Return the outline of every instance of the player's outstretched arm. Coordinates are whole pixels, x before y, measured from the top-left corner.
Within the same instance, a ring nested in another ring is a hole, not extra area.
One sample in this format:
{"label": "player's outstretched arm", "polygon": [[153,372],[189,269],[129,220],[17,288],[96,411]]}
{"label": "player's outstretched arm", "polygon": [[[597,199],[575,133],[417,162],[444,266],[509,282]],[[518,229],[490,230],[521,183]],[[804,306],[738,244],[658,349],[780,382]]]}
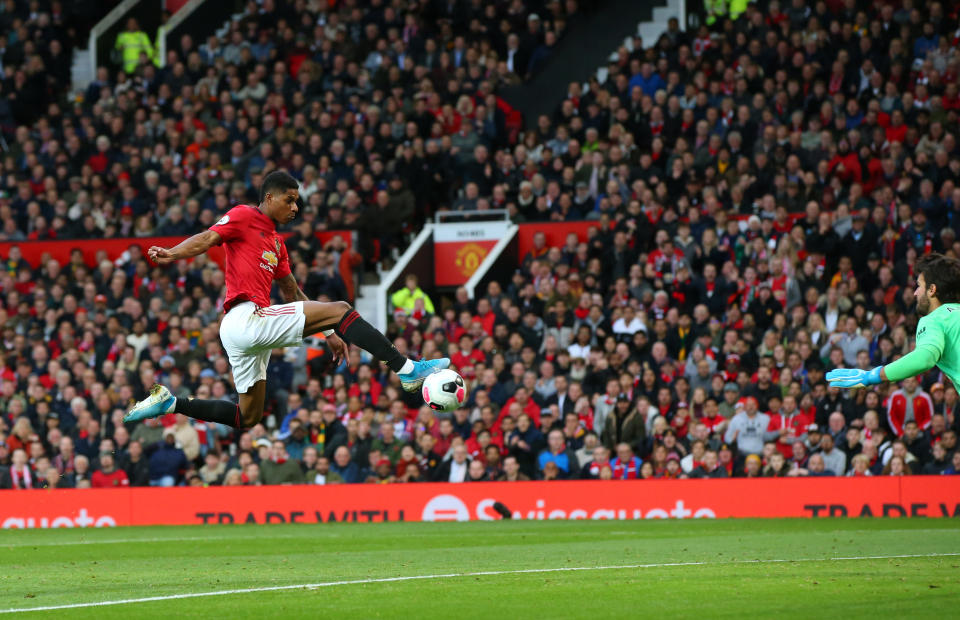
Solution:
{"label": "player's outstretched arm", "polygon": [[220,243],[221,239],[219,234],[211,230],[207,230],[190,237],[172,248],[164,248],[153,245],[148,251],[148,257],[159,265],[166,265],[182,259],[191,258],[204,253],[211,247]]}
{"label": "player's outstretched arm", "polygon": [[885,381],[897,382],[907,378],[921,374],[933,368],[939,358],[936,351],[927,346],[920,346],[912,352],[885,366],[876,367],[871,370],[847,369],[836,369],[827,373],[826,378],[831,386],[845,388],[856,388],[879,384]]}

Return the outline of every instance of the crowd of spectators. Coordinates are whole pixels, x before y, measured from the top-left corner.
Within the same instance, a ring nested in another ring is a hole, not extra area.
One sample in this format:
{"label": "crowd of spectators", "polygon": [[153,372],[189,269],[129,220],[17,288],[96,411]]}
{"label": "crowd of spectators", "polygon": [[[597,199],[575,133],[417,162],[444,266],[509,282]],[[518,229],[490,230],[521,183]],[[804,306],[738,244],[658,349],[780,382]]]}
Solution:
{"label": "crowd of spectators", "polygon": [[[368,248],[389,249],[397,244],[404,229],[422,222],[427,212],[452,204],[460,187],[459,168],[489,168],[493,151],[503,152],[516,137],[520,116],[495,94],[499,85],[517,83],[540,70],[580,9],[577,0],[515,0],[508,2],[413,0],[346,2],[251,0],[240,18],[231,21],[225,37],[196,41],[188,34],[168,43],[165,58],[159,59],[155,41],[132,18],[116,42],[123,61],[114,71],[104,65],[84,93],[70,93],[70,55],[63,24],[44,2],[11,0],[0,14],[10,26],[0,37],[0,56],[5,76],[0,92],[0,126],[7,143],[0,172],[0,240],[133,237],[188,234],[203,229],[234,204],[255,201],[260,181],[274,168],[286,168],[303,182],[303,219],[316,229],[359,228]],[[489,151],[477,164],[473,156],[481,146]]]}
{"label": "crowd of spectators", "polygon": [[[411,356],[449,355],[470,387],[466,408],[440,416],[400,389],[396,377],[356,349],[338,369],[300,349],[276,352],[270,364],[266,423],[242,432],[173,415],[126,428],[119,418],[157,380],[180,396],[231,398],[231,375],[216,333],[223,273],[207,259],[158,271],[134,247],[119,261],[26,264],[16,249],[6,258],[0,321],[7,364],[0,375],[0,485],[13,487],[589,478],[954,474],[959,472],[957,390],[936,369],[915,380],[842,393],[823,382],[825,370],[886,364],[913,348],[915,262],[933,250],[960,257],[960,161],[957,144],[960,70],[956,6],[944,4],[766,1],[691,33],[674,23],[656,42],[635,40],[609,67],[606,83],[573,84],[554,112],[512,138],[496,88],[536,69],[535,51],[561,33],[576,3],[526,2],[371,2],[371,8],[314,12],[302,1],[291,10],[266,0],[233,26],[226,43],[182,41],[162,70],[146,62],[132,75],[103,76],[80,104],[25,107],[3,167],[7,196],[0,204],[5,233],[9,238],[194,232],[237,201],[249,201],[263,173],[280,166],[303,178],[304,221],[288,244],[298,279],[316,299],[340,296],[330,262],[343,248],[318,248],[314,229],[352,227],[388,246],[430,209],[507,208],[516,222],[596,220],[588,233],[552,244],[541,234],[509,282],[493,282],[474,300],[461,288],[448,300],[408,279],[388,334]],[[47,49],[28,44],[41,19],[24,16],[22,79]],[[246,164],[239,155],[252,146],[258,154]]]}

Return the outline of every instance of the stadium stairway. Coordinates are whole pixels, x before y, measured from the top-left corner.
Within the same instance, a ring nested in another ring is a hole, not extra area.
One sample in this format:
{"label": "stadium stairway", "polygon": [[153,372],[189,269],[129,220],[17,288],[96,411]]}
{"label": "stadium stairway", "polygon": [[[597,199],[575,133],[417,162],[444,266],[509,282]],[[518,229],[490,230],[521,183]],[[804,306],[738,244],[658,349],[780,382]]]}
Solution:
{"label": "stadium stairway", "polygon": [[606,76],[605,66],[612,50],[616,51],[622,44],[632,50],[632,38],[636,33],[642,35],[644,47],[652,46],[665,29],[669,17],[681,17],[681,0],[654,0],[650,2],[635,0],[608,0],[597,10],[583,19],[572,21],[568,33],[558,45],[558,49],[543,70],[525,84],[501,89],[500,96],[522,112],[527,126],[535,126],[537,117],[542,114],[551,114],[565,95],[570,82],[576,80],[584,81],[600,67],[604,67],[603,82]]}
{"label": "stadium stairway", "polygon": [[78,92],[84,90],[95,78],[90,57],[92,52],[88,49],[75,49],[73,55],[71,73],[72,88]]}

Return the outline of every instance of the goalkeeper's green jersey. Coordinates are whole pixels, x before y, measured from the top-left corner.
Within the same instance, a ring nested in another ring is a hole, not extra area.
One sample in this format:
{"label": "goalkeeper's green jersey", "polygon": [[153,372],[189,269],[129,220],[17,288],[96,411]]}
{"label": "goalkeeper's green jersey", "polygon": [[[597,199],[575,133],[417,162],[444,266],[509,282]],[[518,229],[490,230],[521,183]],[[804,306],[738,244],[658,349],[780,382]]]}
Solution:
{"label": "goalkeeper's green jersey", "polygon": [[960,303],[946,303],[920,319],[917,326],[915,351],[886,366],[884,370],[888,380],[896,382],[922,373],[936,365],[956,386],[960,386]]}

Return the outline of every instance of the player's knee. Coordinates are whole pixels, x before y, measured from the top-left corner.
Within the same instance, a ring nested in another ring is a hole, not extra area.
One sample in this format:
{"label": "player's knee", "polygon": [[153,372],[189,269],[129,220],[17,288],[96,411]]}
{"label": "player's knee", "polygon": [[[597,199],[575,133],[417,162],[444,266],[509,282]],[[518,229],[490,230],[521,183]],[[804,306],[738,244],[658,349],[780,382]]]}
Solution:
{"label": "player's knee", "polygon": [[343,318],[343,317],[354,308],[348,302],[342,301],[337,301],[335,302],[331,302],[332,306],[334,307],[336,319],[338,321]]}
{"label": "player's knee", "polygon": [[261,422],[263,415],[263,407],[258,407],[250,406],[244,409],[241,409],[241,421],[244,428],[251,428]]}

